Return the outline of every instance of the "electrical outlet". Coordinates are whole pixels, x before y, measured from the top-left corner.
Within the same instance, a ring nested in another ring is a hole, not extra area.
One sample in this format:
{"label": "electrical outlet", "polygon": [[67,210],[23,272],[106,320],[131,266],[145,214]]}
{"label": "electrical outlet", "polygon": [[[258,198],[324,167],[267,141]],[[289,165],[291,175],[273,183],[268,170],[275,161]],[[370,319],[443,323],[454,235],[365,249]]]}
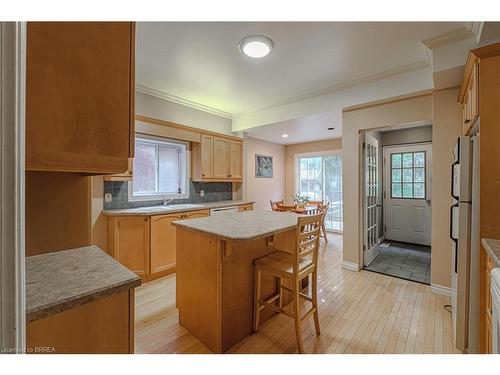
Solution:
{"label": "electrical outlet", "polygon": [[200,197],[204,197],[204,190],[201,190],[200,193]]}
{"label": "electrical outlet", "polygon": [[106,203],[111,203],[112,201],[112,194],[110,193],[106,193],[104,198]]}

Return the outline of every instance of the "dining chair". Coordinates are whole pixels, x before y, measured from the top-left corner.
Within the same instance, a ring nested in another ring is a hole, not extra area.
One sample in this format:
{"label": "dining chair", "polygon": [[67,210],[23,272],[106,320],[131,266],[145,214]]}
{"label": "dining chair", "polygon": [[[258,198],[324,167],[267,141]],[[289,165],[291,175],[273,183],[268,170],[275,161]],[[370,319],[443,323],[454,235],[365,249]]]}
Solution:
{"label": "dining chair", "polygon": [[291,205],[279,204],[277,207],[277,211],[288,212],[296,212],[297,210],[297,204]]}
{"label": "dining chair", "polygon": [[[318,311],[317,290],[318,277],[317,273],[318,253],[322,215],[300,216],[297,221],[294,252],[287,252],[278,250],[266,256],[254,260],[255,269],[254,294],[254,317],[253,328],[254,332],[258,332],[260,321],[260,313],[264,308],[268,308],[276,312],[284,314],[294,320],[295,329],[298,352],[303,353],[303,346],[301,326],[303,321],[313,314],[316,334],[320,335],[320,328]],[[261,282],[263,273],[273,276],[277,279],[277,291],[275,295],[265,299],[261,299]],[[283,290],[289,291],[292,295],[292,313],[283,307]],[[301,281],[312,274],[311,295],[306,294],[301,291]],[[300,316],[300,298],[312,303],[312,307],[302,316]],[[291,287],[284,286],[283,279],[289,280]]]}
{"label": "dining chair", "polygon": [[278,206],[282,204],[284,204],[284,200],[274,201],[270,200],[270,205],[272,210],[274,211],[278,211]]}
{"label": "dining chair", "polygon": [[325,203],[327,204],[323,204],[320,206],[321,214],[322,214],[321,227],[322,236],[324,237],[326,243],[328,243],[327,235],[326,230],[325,221],[327,213],[329,208],[329,204],[330,202]]}

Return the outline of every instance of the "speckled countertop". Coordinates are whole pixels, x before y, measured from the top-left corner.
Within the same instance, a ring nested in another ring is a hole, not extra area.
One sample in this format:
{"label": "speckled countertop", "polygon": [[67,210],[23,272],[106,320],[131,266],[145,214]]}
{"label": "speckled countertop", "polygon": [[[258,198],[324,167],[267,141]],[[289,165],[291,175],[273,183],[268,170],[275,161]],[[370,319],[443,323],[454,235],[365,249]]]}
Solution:
{"label": "speckled countertop", "polygon": [[500,240],[491,239],[487,239],[483,238],[481,242],[486,251],[492,260],[495,264],[496,267],[500,267]]}
{"label": "speckled countertop", "polygon": [[141,284],[140,278],[96,246],[85,247],[26,257],[26,318],[28,323],[96,300],[124,290],[135,288]]}
{"label": "speckled countertop", "polygon": [[173,222],[174,225],[190,230],[213,235],[226,240],[237,241],[247,241],[269,236],[281,232],[295,228],[297,224],[297,218],[301,216],[297,214],[260,210],[253,210],[244,212],[234,213],[187,220],[182,220]]}
{"label": "speckled countertop", "polygon": [[193,211],[216,208],[238,206],[255,203],[254,201],[238,200],[232,200],[228,201],[210,202],[204,203],[182,204],[177,205],[171,204],[166,206],[160,205],[145,207],[125,209],[104,210],[103,214],[110,216],[124,216],[137,215],[141,216],[161,215],[173,213]]}

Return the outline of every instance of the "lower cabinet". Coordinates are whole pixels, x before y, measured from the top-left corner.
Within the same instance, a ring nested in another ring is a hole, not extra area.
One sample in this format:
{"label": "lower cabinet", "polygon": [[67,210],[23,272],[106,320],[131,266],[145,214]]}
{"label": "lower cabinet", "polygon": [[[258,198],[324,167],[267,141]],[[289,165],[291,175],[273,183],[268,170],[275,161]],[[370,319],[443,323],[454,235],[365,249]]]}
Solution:
{"label": "lower cabinet", "polygon": [[108,221],[108,251],[111,256],[142,278],[144,283],[169,274],[175,272],[176,258],[176,233],[172,221],[190,219],[209,216],[209,209],[189,212],[162,215],[144,216],[109,216]]}
{"label": "lower cabinet", "polygon": [[238,207],[238,212],[249,211],[249,210],[253,210],[253,204],[249,204],[247,205],[243,205]]}
{"label": "lower cabinet", "polygon": [[150,221],[148,216],[113,216],[108,218],[108,253],[123,265],[138,275],[145,281],[149,271],[150,255],[149,257]]}

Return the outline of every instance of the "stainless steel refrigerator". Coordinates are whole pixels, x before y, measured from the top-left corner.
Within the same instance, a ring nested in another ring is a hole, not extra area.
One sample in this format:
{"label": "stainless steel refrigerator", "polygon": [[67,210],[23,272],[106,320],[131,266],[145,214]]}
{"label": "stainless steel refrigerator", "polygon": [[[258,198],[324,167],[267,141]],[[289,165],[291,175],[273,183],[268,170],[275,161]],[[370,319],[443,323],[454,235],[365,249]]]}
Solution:
{"label": "stainless steel refrigerator", "polygon": [[453,336],[455,341],[456,348],[468,353],[479,353],[479,285],[480,281],[479,274],[480,250],[479,220],[479,132],[471,136],[464,136],[460,137],[453,151],[452,177],[451,190],[453,202],[451,208],[450,229],[452,260],[452,286],[451,291]]}

